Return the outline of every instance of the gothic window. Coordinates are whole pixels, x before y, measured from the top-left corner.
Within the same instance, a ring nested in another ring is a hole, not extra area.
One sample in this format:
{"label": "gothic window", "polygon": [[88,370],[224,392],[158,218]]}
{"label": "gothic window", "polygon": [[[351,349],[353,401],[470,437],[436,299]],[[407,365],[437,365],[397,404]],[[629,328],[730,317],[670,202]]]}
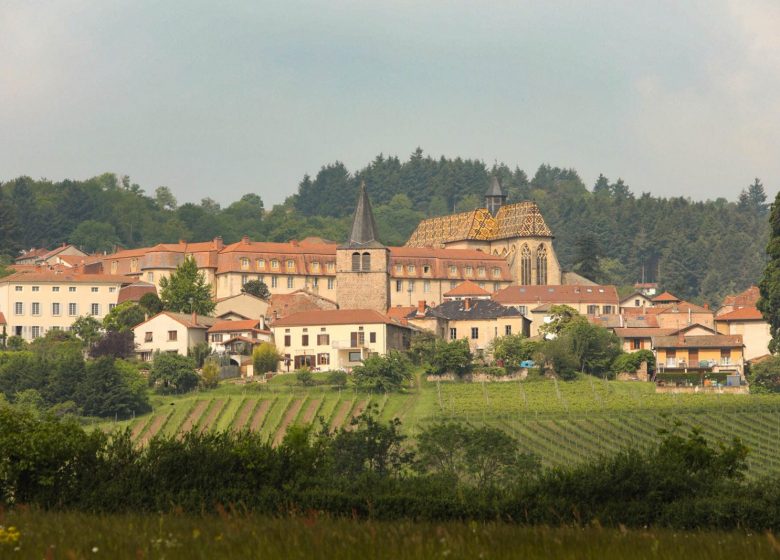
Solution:
{"label": "gothic window", "polygon": [[536,276],[536,283],[539,285],[547,285],[547,253],[546,249],[544,245],[540,245],[537,249],[536,254],[536,263],[537,267]]}
{"label": "gothic window", "polygon": [[352,255],[352,271],[355,272],[360,271],[360,253],[356,252],[355,251]]}
{"label": "gothic window", "polygon": [[527,244],[522,246],[521,253],[521,285],[531,285],[531,254]]}
{"label": "gothic window", "polygon": [[362,270],[366,271],[370,271],[370,264],[371,258],[369,253],[365,251],[362,255]]}

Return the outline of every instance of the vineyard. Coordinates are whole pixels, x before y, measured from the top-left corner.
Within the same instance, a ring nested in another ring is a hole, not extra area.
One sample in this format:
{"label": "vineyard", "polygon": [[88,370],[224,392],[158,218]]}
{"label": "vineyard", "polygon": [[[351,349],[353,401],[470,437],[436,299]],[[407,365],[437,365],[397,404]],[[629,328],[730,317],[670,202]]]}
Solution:
{"label": "vineyard", "polygon": [[[771,395],[697,395],[655,394],[651,384],[624,382],[608,382],[589,377],[572,382],[543,381],[496,383],[428,383],[419,379],[418,386],[402,394],[369,394],[326,386],[304,387],[295,385],[293,376],[280,376],[267,385],[226,385],[216,390],[179,397],[156,397],[155,412],[127,423],[136,442],[144,446],[154,435],[177,436],[189,431],[250,430],[273,444],[279,444],[290,426],[308,424],[321,418],[333,429],[345,427],[370,404],[375,406],[382,420],[401,418],[403,430],[413,438],[422,427],[439,420],[449,419],[499,427],[516,437],[522,450],[534,453],[548,466],[570,465],[603,454],[610,454],[632,445],[642,447],[657,441],[659,429],[686,430],[695,426],[711,441],[726,441],[737,435],[750,448],[749,463],[752,476],[780,472],[780,397]],[[103,426],[110,430],[117,425]]]}

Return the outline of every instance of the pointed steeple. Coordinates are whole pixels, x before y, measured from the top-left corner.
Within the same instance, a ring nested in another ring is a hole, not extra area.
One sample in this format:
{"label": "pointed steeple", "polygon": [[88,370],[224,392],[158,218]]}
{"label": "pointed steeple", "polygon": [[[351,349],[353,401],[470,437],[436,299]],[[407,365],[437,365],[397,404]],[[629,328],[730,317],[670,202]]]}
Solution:
{"label": "pointed steeple", "polygon": [[503,192],[497,177],[492,175],[490,185],[485,195],[485,205],[489,212],[495,217],[499,209],[505,202],[507,197]]}
{"label": "pointed steeple", "polygon": [[378,248],[385,247],[378,240],[377,230],[366,188],[364,180],[360,186],[359,195],[349,239],[343,247],[348,248]]}

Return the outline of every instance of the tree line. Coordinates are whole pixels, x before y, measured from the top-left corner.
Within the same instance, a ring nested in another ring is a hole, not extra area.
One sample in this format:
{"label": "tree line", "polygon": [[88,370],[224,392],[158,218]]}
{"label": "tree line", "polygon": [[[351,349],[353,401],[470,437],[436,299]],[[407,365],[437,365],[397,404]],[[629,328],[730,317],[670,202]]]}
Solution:
{"label": "tree line", "polygon": [[636,195],[622,178],[611,180],[601,174],[593,186],[586,185],[574,169],[541,164],[531,177],[524,170],[501,163],[490,166],[479,160],[428,157],[419,147],[407,160],[379,155],[363,168],[351,171],[340,161],[324,165],[315,176],[303,176],[295,194],[268,210],[259,195],[250,192],[224,208],[211,198],[179,204],[168,187],[159,186],[149,195],[128,177],[108,173],[82,181],[67,180],[58,182],[20,177],[0,185],[0,255],[15,256],[20,250],[69,242],[88,252],[112,251],[117,244],[127,248],[181,240],[204,241],[221,235],[227,244],[247,235],[254,239],[280,242],[312,236],[340,241],[346,237],[360,182],[367,182],[381,239],[387,245],[402,245],[422,218],[481,207],[491,174],[499,178],[510,203],[534,199],[555,235],[555,246],[562,266],[600,282],[628,286],[640,280],[655,281],[682,298],[716,304],[727,294],[735,293],[756,282],[765,263],[764,250],[768,237],[766,191],[758,178],[742,189],[735,184],[735,200],[695,201],[687,197],[655,197],[646,192]]}

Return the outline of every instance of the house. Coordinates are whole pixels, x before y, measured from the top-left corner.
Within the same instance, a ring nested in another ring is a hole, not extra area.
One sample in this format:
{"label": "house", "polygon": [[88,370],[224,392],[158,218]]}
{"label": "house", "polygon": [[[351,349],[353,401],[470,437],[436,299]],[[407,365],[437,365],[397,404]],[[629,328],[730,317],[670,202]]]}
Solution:
{"label": "house", "polygon": [[384,355],[393,350],[408,350],[412,330],[408,325],[404,325],[375,310],[363,309],[333,309],[298,312],[276,320],[271,326],[277,348],[284,357],[287,369],[296,369],[304,365],[316,370],[349,370],[373,354]]}
{"label": "house", "polygon": [[682,300],[676,296],[667,291],[652,298],[653,305],[660,306],[666,306],[682,302]]}
{"label": "house", "polygon": [[615,334],[620,340],[623,351],[629,353],[641,350],[653,350],[652,339],[655,337],[669,336],[677,330],[672,328],[644,327],[618,327],[612,329]]}
{"label": "house", "polygon": [[323,310],[334,310],[339,308],[336,302],[320,295],[311,293],[304,290],[297,290],[289,294],[272,294],[269,307],[266,312],[266,316],[270,322],[301,312]]}
{"label": "house", "polygon": [[209,345],[214,352],[221,355],[250,355],[253,348],[260,343],[271,341],[271,331],[265,328],[263,319],[245,319],[243,320],[217,320],[207,331]]}
{"label": "house", "polygon": [[240,293],[238,294],[218,299],[215,306],[214,315],[221,318],[239,318],[259,320],[268,317],[269,302],[258,297],[247,293]]}
{"label": "house", "polygon": [[74,321],[83,315],[89,315],[101,321],[117,303],[119,290],[132,281],[128,277],[100,274],[89,274],[59,268],[55,270],[41,267],[37,267],[25,272],[17,272],[0,279],[0,313],[5,314],[9,336],[19,336],[29,341],[44,335],[50,330],[69,330]]}
{"label": "house", "polygon": [[738,294],[728,295],[725,297],[721,307],[717,310],[716,317],[745,307],[756,307],[759,299],[760,299],[760,289],[756,286],[751,286],[744,291]]}
{"label": "house", "polygon": [[531,321],[522,315],[519,310],[513,307],[506,307],[490,299],[465,299],[448,300],[434,307],[426,306],[424,301],[419,302],[419,308],[408,315],[407,320],[412,324],[433,332],[439,336],[448,340],[455,340],[466,338],[472,351],[477,352],[486,351],[494,339],[504,335],[519,334],[529,336]]}
{"label": "house", "polygon": [[42,248],[23,251],[21,255],[14,260],[15,264],[20,265],[62,265],[68,268],[77,266],[86,259],[90,258],[88,254],[83,252],[74,246],[63,243],[62,245],[52,250]]}
{"label": "house", "polygon": [[674,303],[661,305],[657,304],[653,307],[645,310],[646,314],[656,316],[659,328],[672,328],[678,330],[694,324],[700,324],[714,330],[715,326],[714,321],[714,312],[710,309],[708,305],[700,306],[684,301],[680,301]]}
{"label": "house", "polygon": [[556,305],[568,305],[583,315],[607,315],[618,314],[620,303],[616,288],[610,285],[561,285],[559,286],[510,286],[492,295],[493,300],[505,306],[515,307],[522,315],[532,318],[530,336],[537,336],[540,326],[552,319],[552,307]]}
{"label": "house", "polygon": [[659,287],[657,283],[647,282],[643,282],[634,284],[634,289],[639,292],[648,297],[652,297],[656,295]]}
{"label": "house", "polygon": [[721,334],[703,325],[693,324],[668,335],[660,335],[652,337],[652,344],[656,357],[656,367],[659,372],[683,372],[703,370],[724,373],[735,373],[744,374],[744,346],[742,336]]}
{"label": "house", "polygon": [[746,360],[752,360],[769,353],[768,346],[772,338],[769,324],[758,309],[753,306],[744,306],[716,316],[715,321],[717,331],[724,335],[738,335],[742,337],[745,346],[744,353]]}
{"label": "house", "polygon": [[200,315],[178,313],[163,311],[133,328],[136,352],[142,361],[151,361],[155,352],[165,352],[176,353],[187,356],[189,349],[200,343],[207,342],[207,330],[217,322],[214,318]]}
{"label": "house", "polygon": [[474,299],[491,299],[491,293],[481,287],[477,284],[469,280],[468,280],[443,294],[444,300],[462,300],[467,298]]}
{"label": "house", "polygon": [[653,306],[652,298],[639,291],[636,291],[620,300],[619,306],[621,310],[629,310],[632,312],[637,312],[634,310],[642,310],[645,308]]}

